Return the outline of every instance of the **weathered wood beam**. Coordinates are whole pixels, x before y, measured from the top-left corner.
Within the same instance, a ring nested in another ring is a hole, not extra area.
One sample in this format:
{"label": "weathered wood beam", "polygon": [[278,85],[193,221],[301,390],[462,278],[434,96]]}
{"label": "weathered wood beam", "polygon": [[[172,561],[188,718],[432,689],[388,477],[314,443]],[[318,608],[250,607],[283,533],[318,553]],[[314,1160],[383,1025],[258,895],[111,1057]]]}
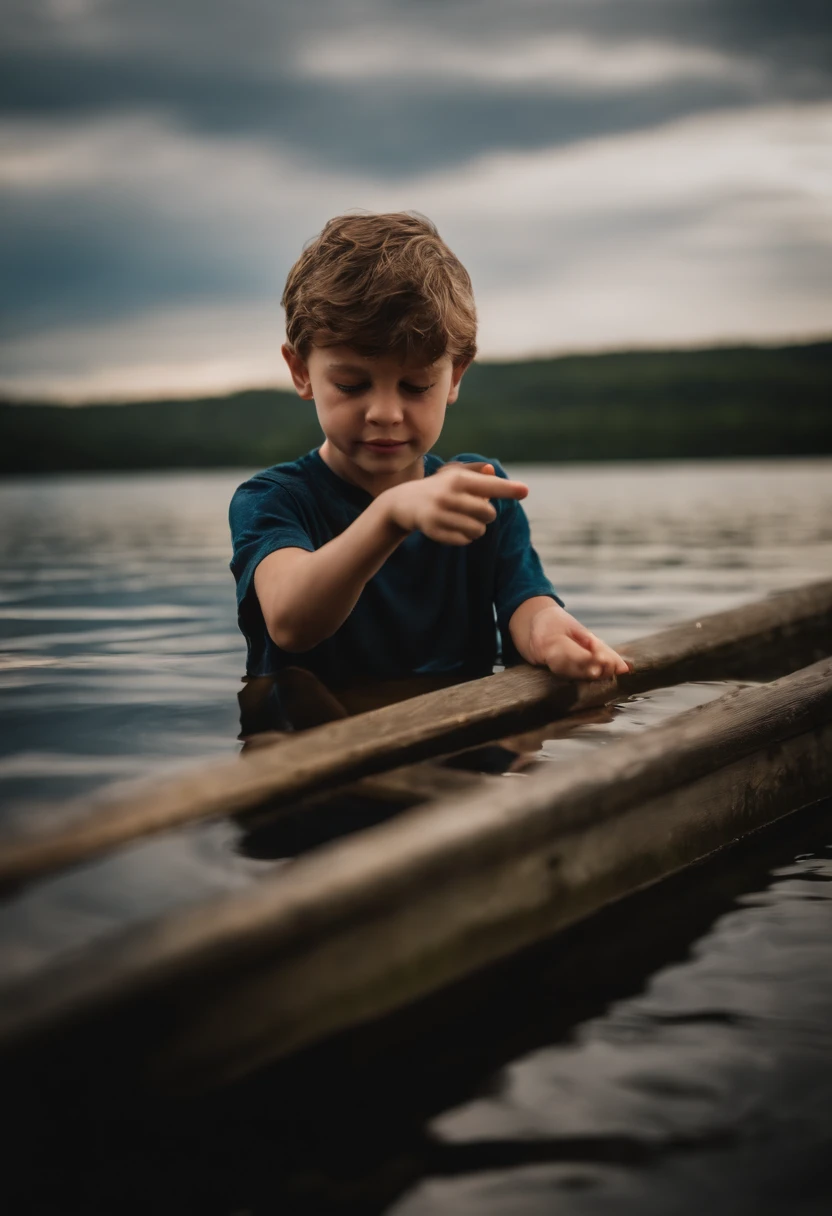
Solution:
{"label": "weathered wood beam", "polygon": [[85,860],[138,838],[199,821],[243,812],[263,804],[289,803],[309,793],[408,763],[469,746],[650,688],[711,674],[722,663],[726,675],[736,669],[740,653],[744,664],[776,660],[790,648],[828,654],[832,648],[832,579],[682,625],[620,647],[633,664],[633,673],[618,680],[576,684],[558,680],[542,669],[523,666],[299,733],[271,747],[254,750],[244,758],[207,763],[184,776],[146,783],[116,797],[105,790],[99,797],[67,806],[62,822],[0,839],[0,884],[14,884]]}
{"label": "weathered wood beam", "polygon": [[774,669],[778,677],[832,654],[832,578],[771,595],[738,608],[696,618],[619,647],[629,657],[631,647],[636,651],[635,689],[656,686],[655,675],[666,685],[695,680],[741,677],[766,679],[763,669]]}
{"label": "weathered wood beam", "polygon": [[138,1025],[152,1029],[153,1040],[130,1042],[162,1083],[189,1086],[235,1075],[348,1026],[379,1016],[550,934],[625,894],[668,874],[832,790],[832,659],[770,684],[736,691],[641,734],[609,745],[586,759],[540,769],[528,777],[412,810],[376,828],[321,848],[252,888],[167,917],[90,949],[84,957],[3,992],[0,1004],[0,1045],[8,1049],[111,1007],[145,1002]]}

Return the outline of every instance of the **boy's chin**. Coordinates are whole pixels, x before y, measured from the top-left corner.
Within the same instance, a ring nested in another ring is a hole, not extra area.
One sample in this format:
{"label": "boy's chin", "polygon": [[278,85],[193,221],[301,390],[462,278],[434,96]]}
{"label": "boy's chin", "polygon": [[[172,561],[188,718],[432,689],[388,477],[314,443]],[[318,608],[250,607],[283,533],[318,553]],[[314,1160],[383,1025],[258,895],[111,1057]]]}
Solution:
{"label": "boy's chin", "polygon": [[365,478],[376,480],[378,485],[384,486],[391,476],[397,480],[407,480],[420,477],[422,473],[423,452],[418,445],[408,444],[399,449],[389,452],[381,452],[361,445],[349,462]]}
{"label": "boy's chin", "polygon": [[393,448],[376,448],[368,444],[358,444],[351,457],[364,468],[383,469],[390,467],[400,468],[416,462],[422,455],[421,448],[411,443],[406,443]]}

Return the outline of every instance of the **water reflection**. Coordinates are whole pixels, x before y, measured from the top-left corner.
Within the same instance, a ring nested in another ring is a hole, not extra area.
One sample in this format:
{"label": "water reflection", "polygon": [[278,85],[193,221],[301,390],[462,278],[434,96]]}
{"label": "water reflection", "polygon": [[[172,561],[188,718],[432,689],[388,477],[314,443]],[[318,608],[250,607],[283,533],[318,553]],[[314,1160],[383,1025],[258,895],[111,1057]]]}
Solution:
{"label": "water reflection", "polygon": [[127,778],[205,755],[227,754],[236,749],[235,695],[243,665],[243,644],[235,624],[233,587],[227,569],[227,500],[236,482],[234,473],[20,479],[0,485],[0,634],[3,652],[0,667],[0,802],[5,820],[24,817],[30,807],[88,793],[110,780]]}

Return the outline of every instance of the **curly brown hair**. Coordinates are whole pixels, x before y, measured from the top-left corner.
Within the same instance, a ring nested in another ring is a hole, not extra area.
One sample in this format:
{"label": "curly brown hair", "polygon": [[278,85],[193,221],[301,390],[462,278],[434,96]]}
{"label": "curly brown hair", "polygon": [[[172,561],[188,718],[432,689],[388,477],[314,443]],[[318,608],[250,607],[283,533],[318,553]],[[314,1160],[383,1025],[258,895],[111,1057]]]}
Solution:
{"label": "curly brown hair", "polygon": [[419,360],[433,362],[447,352],[455,363],[468,362],[476,355],[476,312],[469,274],[441,238],[432,222],[416,212],[374,214],[348,214],[334,217],[305,249],[289,273],[282,300],[286,313],[286,344],[305,359],[311,346],[347,345],[363,355],[398,354],[404,362]]}

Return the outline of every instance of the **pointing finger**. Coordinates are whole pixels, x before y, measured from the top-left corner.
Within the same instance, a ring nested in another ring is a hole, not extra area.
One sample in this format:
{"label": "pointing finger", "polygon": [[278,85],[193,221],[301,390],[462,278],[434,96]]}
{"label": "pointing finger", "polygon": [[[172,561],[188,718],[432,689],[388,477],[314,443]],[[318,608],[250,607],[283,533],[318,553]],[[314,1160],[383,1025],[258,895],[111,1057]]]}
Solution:
{"label": "pointing finger", "polygon": [[495,475],[481,473],[475,478],[468,479],[466,486],[466,491],[490,498],[502,498],[519,500],[527,497],[529,491],[527,486],[523,483],[500,478]]}

